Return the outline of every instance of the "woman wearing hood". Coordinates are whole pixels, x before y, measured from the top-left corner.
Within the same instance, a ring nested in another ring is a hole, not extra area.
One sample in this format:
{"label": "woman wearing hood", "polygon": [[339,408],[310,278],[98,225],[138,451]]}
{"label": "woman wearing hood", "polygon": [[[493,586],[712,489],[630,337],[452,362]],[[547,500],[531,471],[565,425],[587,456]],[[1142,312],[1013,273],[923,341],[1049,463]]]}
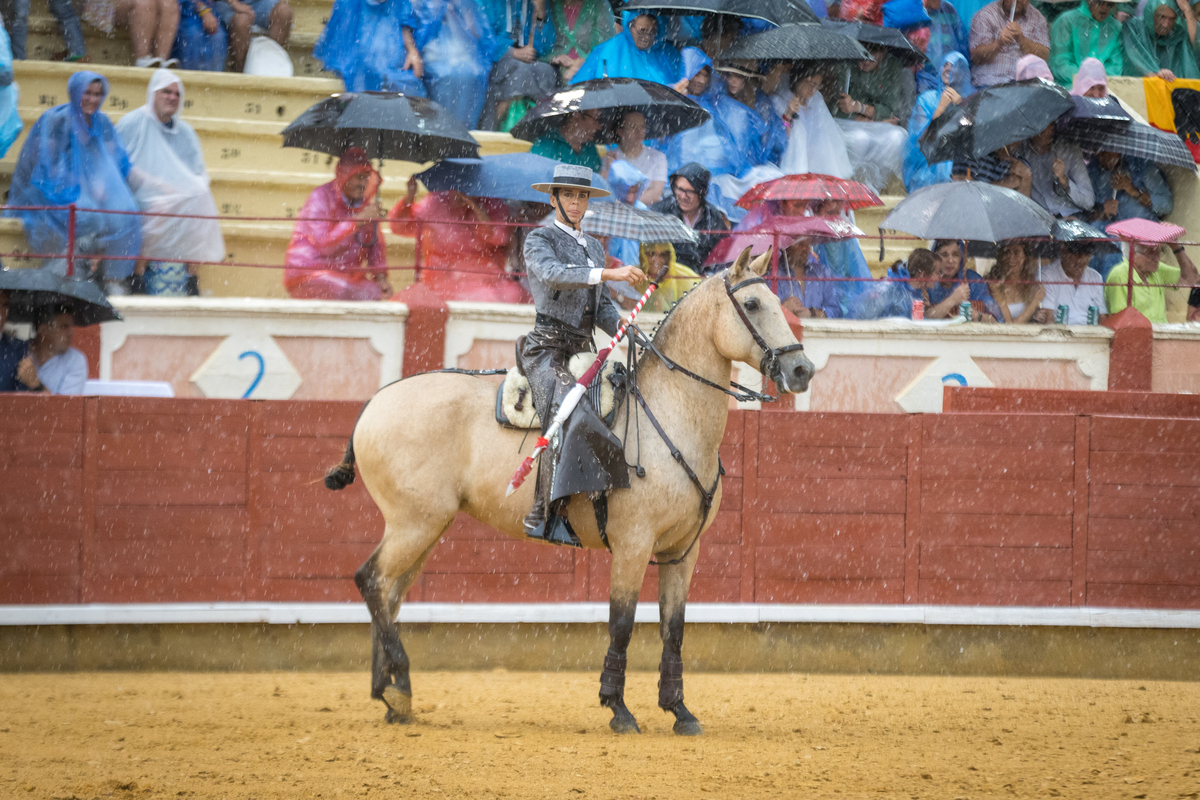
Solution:
{"label": "woman wearing hood", "polygon": [[131,212],[135,215],[76,211],[74,253],[82,257],[76,261],[77,270],[85,259],[95,279],[103,279],[105,290],[112,294],[125,294],[124,280],[133,272],[134,259],[117,260],[137,255],[141,244],[139,209],[130,188],[140,186],[142,173],[133,168],[119,135],[106,115],[99,111],[108,92],[108,82],[102,75],[84,70],[71,75],[67,83],[69,102],[49,109],[34,124],[20,152],[13,175],[5,216],[21,219],[28,244],[38,254],[65,254],[48,262],[47,266],[65,275],[69,220],[69,210],[19,210],[14,207],[75,205],[82,209]]}
{"label": "woman wearing hood", "polygon": [[[132,163],[147,176],[134,194],[141,210],[153,214],[190,215],[216,218],[217,213],[199,139],[191,125],[178,115],[185,95],[182,82],[174,73],[160,68],[153,73],[147,90],[146,104],[123,117],[116,126]],[[219,221],[215,219],[183,219],[175,217],[145,216],[141,218],[142,243],[141,255],[152,262],[145,284],[150,294],[198,294],[194,284],[195,266],[180,262],[219,262],[225,257],[225,247]]]}
{"label": "woman wearing hood", "polygon": [[1132,17],[1124,24],[1123,37],[1125,54],[1123,75],[1141,77],[1158,76],[1169,82],[1177,79],[1200,79],[1200,69],[1197,64],[1197,20],[1191,7],[1185,2],[1181,5],[1172,0],[1148,0],[1140,17]]}
{"label": "woman wearing hood", "polygon": [[803,174],[812,172],[826,174],[845,179],[853,178],[853,172],[848,155],[844,136],[830,112],[821,91],[827,77],[818,69],[813,68],[792,73],[789,92],[784,96],[776,95],[776,108],[782,105],[781,114],[785,124],[789,127],[788,144],[779,164],[784,174]]}
{"label": "woman wearing hood", "polygon": [[624,27],[621,33],[594,48],[570,80],[570,84],[603,77],[616,78],[635,78],[671,86],[677,84],[681,77],[681,54],[662,38],[662,28],[657,17],[648,13],[623,12]]}
{"label": "woman wearing hood", "polygon": [[952,51],[943,57],[938,70],[938,87],[922,93],[916,101],[908,127],[909,135],[903,166],[903,177],[906,190],[910,192],[929,185],[952,181],[952,161],[944,161],[929,165],[919,146],[920,139],[932,122],[955,108],[975,90],[970,81],[970,66],[960,52]]}

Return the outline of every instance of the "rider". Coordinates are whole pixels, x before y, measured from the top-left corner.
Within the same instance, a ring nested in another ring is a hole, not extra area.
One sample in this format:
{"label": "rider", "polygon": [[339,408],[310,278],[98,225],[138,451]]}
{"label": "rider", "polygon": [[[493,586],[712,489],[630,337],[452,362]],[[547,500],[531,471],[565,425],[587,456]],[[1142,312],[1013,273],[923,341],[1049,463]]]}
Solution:
{"label": "rider", "polygon": [[[556,166],[551,183],[533,183],[532,189],[551,195],[555,211],[554,224],[532,230],[524,244],[524,258],[537,313],[534,330],[522,340],[519,355],[543,429],[549,428],[557,408],[576,380],[568,371],[569,358],[581,352],[594,352],[593,328],[597,326],[612,336],[622,321],[618,309],[605,287],[605,280],[636,284],[646,281],[646,275],[636,266],[605,267],[605,251],[600,242],[578,229],[591,198],[605,197],[610,193],[593,185],[591,168],[562,164]],[[540,457],[535,502],[524,522],[527,535],[558,544],[579,544],[559,513],[561,499],[579,492],[598,492],[629,485],[622,444],[601,422],[585,396],[564,427],[560,438]]]}

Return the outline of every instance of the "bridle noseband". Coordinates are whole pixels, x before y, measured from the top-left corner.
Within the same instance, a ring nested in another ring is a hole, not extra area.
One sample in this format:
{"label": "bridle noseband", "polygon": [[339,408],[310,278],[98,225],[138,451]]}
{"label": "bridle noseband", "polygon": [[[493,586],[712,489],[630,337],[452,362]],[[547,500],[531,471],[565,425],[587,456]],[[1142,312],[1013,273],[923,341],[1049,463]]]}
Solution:
{"label": "bridle noseband", "polygon": [[727,273],[723,278],[724,287],[729,298],[744,325],[754,341],[764,353],[759,365],[759,372],[764,376],[772,379],[782,371],[780,357],[786,353],[803,350],[803,345],[799,343],[773,348],[768,345],[751,321],[742,306],[735,297],[735,293],[745,287],[757,284],[767,285],[767,281],[761,277],[755,277],[744,280],[735,285],[731,285]]}

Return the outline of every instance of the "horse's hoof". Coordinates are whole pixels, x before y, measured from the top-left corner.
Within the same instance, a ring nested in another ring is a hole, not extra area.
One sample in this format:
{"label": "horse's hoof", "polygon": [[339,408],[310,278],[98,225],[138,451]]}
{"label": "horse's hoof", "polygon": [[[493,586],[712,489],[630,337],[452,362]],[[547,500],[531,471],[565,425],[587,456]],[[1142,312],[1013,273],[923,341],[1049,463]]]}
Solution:
{"label": "horse's hoof", "polygon": [[406,725],[411,724],[416,720],[410,715],[402,715],[388,708],[385,715],[385,723],[390,724],[395,724]]}
{"label": "horse's hoof", "polygon": [[611,730],[618,734],[641,734],[640,728],[631,714],[621,716],[614,716],[610,723]]}
{"label": "horse's hoof", "polygon": [[675,734],[682,736],[698,736],[703,734],[703,728],[697,720],[693,719],[689,720],[677,720],[674,724],[673,729]]}
{"label": "horse's hoof", "polygon": [[383,689],[382,698],[388,709],[385,719],[388,723],[407,724],[413,722],[411,695],[404,694],[396,686],[392,685]]}

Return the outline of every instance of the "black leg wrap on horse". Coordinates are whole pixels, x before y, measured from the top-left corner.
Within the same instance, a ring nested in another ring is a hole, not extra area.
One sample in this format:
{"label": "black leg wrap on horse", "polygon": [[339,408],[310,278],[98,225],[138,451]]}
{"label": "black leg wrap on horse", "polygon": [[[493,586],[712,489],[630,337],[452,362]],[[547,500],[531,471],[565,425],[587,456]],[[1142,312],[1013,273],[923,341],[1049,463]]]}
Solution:
{"label": "black leg wrap on horse", "polygon": [[627,657],[606,654],[601,679],[600,699],[602,705],[607,705],[609,701],[623,702]]}
{"label": "black leg wrap on horse", "polygon": [[665,710],[670,710],[683,701],[683,663],[680,655],[665,652],[660,663],[659,698],[658,705]]}

